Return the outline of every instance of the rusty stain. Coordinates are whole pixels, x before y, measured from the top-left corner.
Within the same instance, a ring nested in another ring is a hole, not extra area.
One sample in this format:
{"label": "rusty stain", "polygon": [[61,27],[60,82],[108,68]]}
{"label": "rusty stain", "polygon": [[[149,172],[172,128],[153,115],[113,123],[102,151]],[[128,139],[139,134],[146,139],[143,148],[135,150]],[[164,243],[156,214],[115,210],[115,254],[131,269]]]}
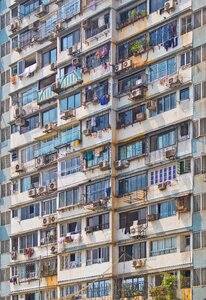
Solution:
{"label": "rusty stain", "polygon": [[125,27],[120,29],[119,34],[119,41],[117,42],[123,42],[123,41],[136,36],[138,34],[140,34],[145,31],[148,30],[148,21],[146,16],[145,18],[137,21]]}
{"label": "rusty stain", "polygon": [[45,277],[46,282],[46,286],[49,287],[58,285],[57,284],[57,276],[55,275],[53,276],[51,276]]}

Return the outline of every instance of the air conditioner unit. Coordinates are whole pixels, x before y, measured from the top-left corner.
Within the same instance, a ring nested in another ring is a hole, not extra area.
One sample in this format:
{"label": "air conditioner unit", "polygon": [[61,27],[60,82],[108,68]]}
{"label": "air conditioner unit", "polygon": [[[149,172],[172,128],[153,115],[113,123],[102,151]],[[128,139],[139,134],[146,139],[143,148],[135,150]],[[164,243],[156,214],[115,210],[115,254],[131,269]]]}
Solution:
{"label": "air conditioner unit", "polygon": [[133,268],[134,268],[137,269],[135,268],[140,268],[144,266],[145,265],[145,261],[142,259],[135,259],[137,260],[133,260],[132,263]]}
{"label": "air conditioner unit", "polygon": [[168,78],[167,82],[167,86],[171,87],[169,88],[174,88],[180,86],[182,84],[182,80],[181,76],[180,76],[176,74],[177,75],[174,75]]}
{"label": "air conditioner unit", "polygon": [[53,216],[50,216],[50,223],[53,224],[57,222],[57,217],[55,215],[51,215]]}
{"label": "air conditioner unit", "polygon": [[84,130],[83,133],[85,136],[90,136],[92,134],[92,130],[88,128]]}
{"label": "air conditioner unit", "polygon": [[46,216],[48,217],[43,217],[42,221],[42,225],[45,226],[51,225],[50,224],[50,216]]}
{"label": "air conditioner unit", "polygon": [[159,184],[158,185],[158,189],[161,191],[165,190],[167,187],[167,182],[163,182]]}
{"label": "air conditioner unit", "polygon": [[90,21],[87,19],[82,21],[82,26],[84,29],[88,29],[90,26]]}
{"label": "air conditioner unit", "polygon": [[73,240],[71,236],[72,235],[69,235],[65,237],[64,241],[65,243],[69,243],[73,242]]}
{"label": "air conditioner unit", "polygon": [[16,118],[20,118],[24,116],[25,116],[26,113],[25,110],[22,109],[22,107],[18,107],[15,109],[14,116]]}
{"label": "air conditioner unit", "polygon": [[47,14],[48,12],[45,6],[46,5],[41,4],[36,10],[35,16],[36,15],[37,17],[41,17]]}
{"label": "air conditioner unit", "polygon": [[72,47],[72,54],[76,54],[79,50],[79,48],[78,44],[74,44]]}
{"label": "air conditioner unit", "polygon": [[137,237],[141,235],[140,226],[139,224],[138,226],[138,221],[133,221],[133,225],[131,226],[130,227],[130,237]]}
{"label": "air conditioner unit", "polygon": [[54,82],[51,86],[51,90],[55,93],[59,94],[62,90],[61,84],[58,80],[57,82]]}
{"label": "air conditioner unit", "polygon": [[146,120],[146,114],[142,112],[141,113],[137,113],[135,117],[136,121],[138,122],[142,122],[142,121]]}
{"label": "air conditioner unit", "polygon": [[57,69],[57,65],[54,61],[52,64],[51,62],[50,69],[52,71],[56,71]]}
{"label": "air conditioner unit", "polygon": [[132,67],[132,60],[127,60],[122,63],[122,68],[124,69]]}
{"label": "air conditioner unit", "polygon": [[51,32],[49,36],[49,41],[53,42],[54,41],[56,40],[57,34],[55,32]]}
{"label": "air conditioner unit", "polygon": [[14,32],[19,29],[20,25],[18,21],[16,21],[12,23],[11,22],[10,29],[13,33]]}
{"label": "air conditioner unit", "polygon": [[17,163],[15,166],[15,172],[21,172],[25,169],[24,168],[23,164]]}
{"label": "air conditioner unit", "polygon": [[42,186],[38,188],[37,193],[38,195],[42,195],[47,194],[48,190],[47,192],[47,186]]}
{"label": "air conditioner unit", "polygon": [[150,213],[152,214],[148,214],[148,221],[153,221],[158,220],[159,216],[159,214],[155,213]]}
{"label": "air conditioner unit", "polygon": [[81,63],[79,58],[73,58],[72,61],[72,65],[75,66],[79,66]]}
{"label": "air conditioner unit", "polygon": [[50,192],[53,191],[57,190],[57,182],[55,181],[49,184],[49,190]]}
{"label": "air conditioner unit", "polygon": [[57,246],[52,246],[50,249],[51,254],[56,254],[57,252]]}
{"label": "air conditioner unit", "polygon": [[62,115],[61,119],[66,120],[70,118],[76,117],[75,116],[75,111],[76,113],[75,109],[71,109],[73,110],[68,110],[64,112],[63,117]]}
{"label": "air conditioner unit", "polygon": [[44,132],[47,133],[49,133],[55,130],[56,130],[57,126],[57,124],[52,122],[48,122],[50,123],[45,124],[44,128]]}
{"label": "air conditioner unit", "polygon": [[169,11],[175,8],[175,1],[173,0],[168,0],[170,1],[166,1],[164,4],[164,10],[168,12]]}
{"label": "air conditioner unit", "polygon": [[138,88],[134,90],[130,93],[129,98],[129,100],[133,101],[134,100],[142,99],[143,97],[143,90],[142,88]]}
{"label": "air conditioner unit", "polygon": [[35,159],[35,167],[37,168],[41,167],[45,165],[45,156],[43,155],[44,156],[40,156]]}
{"label": "air conditioner unit", "polygon": [[15,121],[15,125],[18,126],[23,127],[21,126],[25,126],[26,122],[25,120],[21,118],[17,118]]}
{"label": "air conditioner unit", "polygon": [[123,69],[122,64],[122,63],[115,65],[115,72],[117,73],[121,71]]}
{"label": "air conditioner unit", "polygon": [[56,161],[57,159],[57,153],[53,153],[53,154],[46,155],[45,158],[45,164],[49,164]]}
{"label": "air conditioner unit", "polygon": [[167,159],[174,160],[176,157],[176,149],[170,149],[165,151],[165,155]]}
{"label": "air conditioner unit", "polygon": [[103,161],[99,163],[99,167],[101,171],[104,171],[110,169],[110,165],[109,161]]}
{"label": "air conditioner unit", "polygon": [[156,110],[157,105],[156,101],[152,100],[153,101],[148,101],[146,104],[148,110],[152,110],[150,111]]}
{"label": "air conditioner unit", "polygon": [[88,225],[85,229],[86,234],[94,232],[93,231],[93,227],[89,226]]}
{"label": "air conditioner unit", "polygon": [[32,198],[36,196],[36,188],[35,188],[28,190],[28,196]]}
{"label": "air conditioner unit", "polygon": [[119,161],[115,161],[114,166],[116,170],[121,170],[129,167],[130,163],[128,160],[117,160]]}

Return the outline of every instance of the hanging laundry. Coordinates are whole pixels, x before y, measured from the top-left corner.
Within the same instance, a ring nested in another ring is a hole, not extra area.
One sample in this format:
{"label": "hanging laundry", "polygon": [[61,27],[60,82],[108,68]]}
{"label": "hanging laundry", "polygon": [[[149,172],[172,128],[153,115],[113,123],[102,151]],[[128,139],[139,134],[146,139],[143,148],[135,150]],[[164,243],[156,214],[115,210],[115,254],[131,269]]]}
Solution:
{"label": "hanging laundry", "polygon": [[104,15],[103,15],[99,17],[98,20],[98,27],[100,28],[104,26],[105,24],[105,20]]}
{"label": "hanging laundry", "polygon": [[109,47],[107,43],[105,46],[104,44],[104,46],[100,48],[100,55],[101,57],[105,57],[109,52]]}
{"label": "hanging laundry", "polygon": [[96,117],[92,117],[91,120],[91,127],[96,127],[97,125],[97,118]]}
{"label": "hanging laundry", "polygon": [[74,147],[78,147],[79,145],[79,140],[76,140],[72,143],[74,143]]}
{"label": "hanging laundry", "polygon": [[92,160],[93,158],[93,151],[88,151],[87,154],[87,158],[86,156],[87,160]]}
{"label": "hanging laundry", "polygon": [[102,148],[98,148],[94,150],[94,155],[95,157],[99,157],[101,154]]}
{"label": "hanging laundry", "polygon": [[109,188],[106,188],[106,197],[110,197],[111,193],[111,187],[107,187]]}
{"label": "hanging laundry", "polygon": [[124,233],[126,234],[130,234],[130,227],[126,227]]}
{"label": "hanging laundry", "polygon": [[101,96],[99,100],[99,103],[102,105],[106,105],[108,103],[107,98],[105,95],[103,96]]}

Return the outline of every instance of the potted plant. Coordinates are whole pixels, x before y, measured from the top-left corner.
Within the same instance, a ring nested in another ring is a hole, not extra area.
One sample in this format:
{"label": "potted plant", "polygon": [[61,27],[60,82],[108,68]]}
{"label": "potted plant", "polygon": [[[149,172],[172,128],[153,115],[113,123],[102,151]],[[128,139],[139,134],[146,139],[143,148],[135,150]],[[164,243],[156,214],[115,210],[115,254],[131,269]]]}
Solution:
{"label": "potted plant", "polygon": [[156,287],[150,288],[150,295],[156,300],[172,300],[176,299],[176,276],[171,274],[166,273],[164,276],[163,280],[161,285]]}
{"label": "potted plant", "polygon": [[143,46],[141,42],[137,40],[136,40],[132,46],[131,49],[131,53],[132,51],[133,55],[137,55],[142,52],[143,52]]}
{"label": "potted plant", "polygon": [[147,15],[147,9],[143,9],[141,12],[142,17],[148,16]]}
{"label": "potted plant", "polygon": [[21,53],[22,49],[20,47],[16,47],[15,50],[16,51],[19,53]]}
{"label": "potted plant", "polygon": [[130,22],[134,22],[137,16],[137,12],[134,8],[130,13],[129,11],[129,20]]}

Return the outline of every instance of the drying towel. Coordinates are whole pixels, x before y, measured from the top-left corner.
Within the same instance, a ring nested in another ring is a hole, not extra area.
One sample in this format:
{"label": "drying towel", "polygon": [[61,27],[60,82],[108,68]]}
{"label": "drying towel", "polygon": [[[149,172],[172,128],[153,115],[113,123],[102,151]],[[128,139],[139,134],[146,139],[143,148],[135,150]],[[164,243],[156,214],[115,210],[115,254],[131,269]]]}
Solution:
{"label": "drying towel", "polygon": [[104,14],[102,17],[101,15],[98,19],[98,27],[100,28],[104,26],[105,25],[105,21]]}

